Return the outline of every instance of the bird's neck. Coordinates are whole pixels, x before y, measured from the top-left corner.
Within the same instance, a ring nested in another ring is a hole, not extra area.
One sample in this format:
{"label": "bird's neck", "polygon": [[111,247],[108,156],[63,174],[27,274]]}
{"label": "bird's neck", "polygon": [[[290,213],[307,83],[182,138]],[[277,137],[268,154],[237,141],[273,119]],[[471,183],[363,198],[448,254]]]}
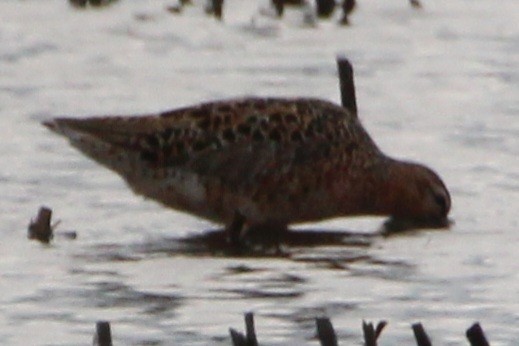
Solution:
{"label": "bird's neck", "polygon": [[412,178],[413,164],[385,157],[385,158],[372,167],[369,174],[359,182],[357,194],[358,214],[386,216],[395,215],[404,215],[409,213],[412,207],[406,201],[407,191],[410,187],[409,183]]}
{"label": "bird's neck", "polygon": [[415,170],[417,165],[409,162],[392,159],[388,159],[385,164],[384,173],[380,175],[378,193],[375,193],[376,199],[376,210],[382,215],[389,215],[399,217],[411,217],[414,213],[414,209],[418,206],[413,204],[412,198],[410,198],[414,193],[415,186],[414,181]]}

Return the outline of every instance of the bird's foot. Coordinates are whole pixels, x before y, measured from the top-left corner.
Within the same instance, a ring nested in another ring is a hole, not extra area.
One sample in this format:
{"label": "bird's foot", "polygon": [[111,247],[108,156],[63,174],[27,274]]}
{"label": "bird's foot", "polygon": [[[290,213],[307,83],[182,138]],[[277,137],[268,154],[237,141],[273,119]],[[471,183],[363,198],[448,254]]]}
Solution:
{"label": "bird's foot", "polygon": [[282,253],[281,248],[284,237],[288,230],[287,225],[283,225],[275,223],[267,223],[256,225],[247,225],[246,219],[240,212],[236,211],[232,222],[226,229],[227,241],[232,250],[239,254],[252,253],[259,251],[263,253],[272,251],[276,254]]}

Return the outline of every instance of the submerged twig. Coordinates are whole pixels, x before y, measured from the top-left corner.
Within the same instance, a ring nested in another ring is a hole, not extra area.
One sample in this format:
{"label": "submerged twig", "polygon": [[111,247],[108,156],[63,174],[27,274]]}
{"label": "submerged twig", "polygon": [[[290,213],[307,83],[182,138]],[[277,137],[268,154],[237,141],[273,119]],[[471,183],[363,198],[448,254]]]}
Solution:
{"label": "submerged twig", "polygon": [[88,5],[95,7],[106,6],[118,1],[119,0],[69,0],[69,2],[72,6],[80,8],[84,8]]}
{"label": "submerged twig", "polygon": [[37,240],[44,243],[49,243],[53,236],[53,228],[51,225],[52,210],[48,207],[42,206],[39,210],[37,217],[31,221],[28,227],[28,238]]}

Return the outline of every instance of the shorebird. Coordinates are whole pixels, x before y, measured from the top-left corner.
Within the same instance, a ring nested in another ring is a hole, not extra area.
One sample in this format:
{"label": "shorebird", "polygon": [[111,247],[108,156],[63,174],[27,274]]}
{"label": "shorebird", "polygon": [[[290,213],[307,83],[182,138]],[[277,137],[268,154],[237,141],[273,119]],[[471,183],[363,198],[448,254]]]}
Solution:
{"label": "shorebird", "polygon": [[336,217],[364,215],[389,216],[396,220],[411,221],[424,225],[446,226],[451,200],[446,186],[434,171],[420,164],[393,159],[383,153],[365,130],[358,118],[351,66],[347,60],[338,60],[341,83],[342,105],[315,98],[264,98],[250,97],[210,102],[150,115],[73,118],[58,118],[43,122],[49,129],[68,138],[72,145],[91,158],[122,176],[134,192],[159,202],[166,206],[225,225],[231,240],[236,241],[250,230],[286,230],[290,224],[316,221]]}

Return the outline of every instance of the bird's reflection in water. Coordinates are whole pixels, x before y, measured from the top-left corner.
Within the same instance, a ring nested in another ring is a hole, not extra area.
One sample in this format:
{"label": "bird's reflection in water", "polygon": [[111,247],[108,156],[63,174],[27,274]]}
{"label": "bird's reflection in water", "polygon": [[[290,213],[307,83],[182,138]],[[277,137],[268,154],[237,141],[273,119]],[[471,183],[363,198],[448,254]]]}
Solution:
{"label": "bird's reflection in water", "polygon": [[146,240],[124,245],[112,244],[96,245],[96,251],[85,257],[96,257],[96,261],[138,261],[159,255],[174,256],[229,258],[276,258],[296,262],[307,262],[330,269],[343,269],[351,263],[360,261],[374,263],[369,251],[374,243],[388,241],[388,237],[403,236],[412,236],[426,230],[446,230],[453,221],[449,220],[439,223],[405,221],[392,219],[387,219],[376,232],[360,232],[324,229],[285,230],[281,232],[277,230],[269,231],[264,229],[259,232],[247,234],[245,239],[238,248],[230,242],[228,233],[223,229],[216,229],[175,237],[151,237]]}
{"label": "bird's reflection in water", "polygon": [[372,242],[380,234],[372,234],[325,230],[290,230],[277,234],[265,234],[261,237],[256,234],[248,235],[244,246],[236,247],[229,243],[227,233],[223,230],[209,230],[199,234],[190,235],[180,238],[168,238],[146,243],[139,246],[139,252],[150,253],[166,253],[172,255],[180,254],[198,256],[235,257],[268,257],[291,258],[302,252],[315,252],[311,250],[322,247],[367,248]]}

